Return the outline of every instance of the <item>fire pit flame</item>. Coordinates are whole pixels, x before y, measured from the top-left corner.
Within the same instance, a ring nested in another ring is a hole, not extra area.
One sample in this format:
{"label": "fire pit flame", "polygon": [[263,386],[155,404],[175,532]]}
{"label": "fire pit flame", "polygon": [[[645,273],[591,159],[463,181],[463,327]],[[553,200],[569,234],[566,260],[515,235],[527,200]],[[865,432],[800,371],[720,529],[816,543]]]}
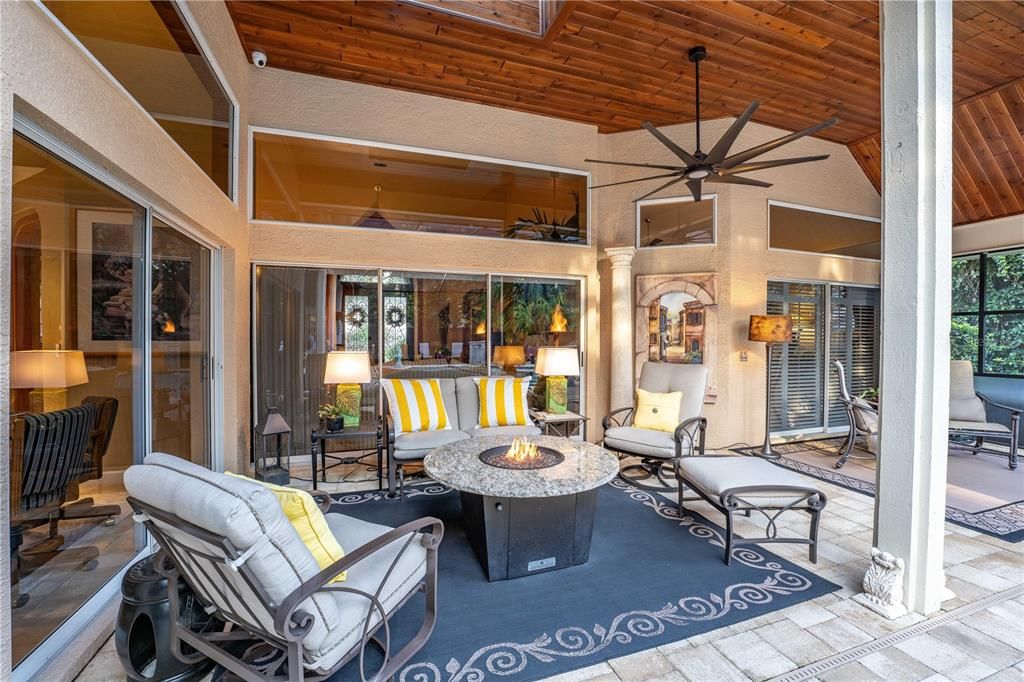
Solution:
{"label": "fire pit flame", "polygon": [[526,464],[536,460],[541,456],[536,444],[530,442],[523,438],[515,438],[509,448],[505,456],[510,462]]}
{"label": "fire pit flame", "polygon": [[486,464],[499,468],[524,470],[548,468],[564,461],[564,455],[556,450],[551,448],[540,446],[523,437],[516,437],[510,445],[490,448],[480,453],[479,458]]}

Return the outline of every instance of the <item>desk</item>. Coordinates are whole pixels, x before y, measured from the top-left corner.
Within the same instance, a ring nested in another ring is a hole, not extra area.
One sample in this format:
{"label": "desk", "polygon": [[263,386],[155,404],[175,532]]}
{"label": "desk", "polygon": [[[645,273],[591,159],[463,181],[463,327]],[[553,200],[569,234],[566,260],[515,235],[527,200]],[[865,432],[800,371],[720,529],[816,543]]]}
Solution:
{"label": "desk", "polygon": [[[358,426],[346,427],[343,431],[335,432],[328,432],[322,427],[315,430],[311,433],[311,442],[313,446],[311,450],[312,478],[313,489],[316,490],[319,476],[323,476],[321,481],[326,482],[326,475],[327,469],[344,464],[358,464],[368,453],[353,457],[349,456],[345,457],[326,453],[326,443],[330,441],[358,439],[372,437],[376,442],[376,462],[378,490],[382,489],[383,479],[381,446],[378,437],[377,419],[363,420]],[[327,459],[335,460],[333,464],[327,465]]]}

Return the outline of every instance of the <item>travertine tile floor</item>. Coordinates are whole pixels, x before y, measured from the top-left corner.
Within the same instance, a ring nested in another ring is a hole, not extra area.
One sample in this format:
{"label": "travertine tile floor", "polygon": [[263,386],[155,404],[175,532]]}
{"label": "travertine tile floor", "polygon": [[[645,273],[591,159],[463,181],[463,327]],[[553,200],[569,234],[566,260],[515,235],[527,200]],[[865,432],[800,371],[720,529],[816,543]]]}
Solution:
{"label": "travertine tile floor", "polygon": [[[800,669],[877,640],[928,619],[916,613],[889,622],[850,600],[859,590],[872,539],[873,498],[821,482],[830,504],[822,518],[818,564],[809,564],[805,547],[778,544],[767,548],[841,586],[840,591],[742,623],[554,677],[558,682],[661,681],[711,682],[741,680],[904,681],[1024,680],[1024,543],[1014,544],[946,523],[945,561],[948,586],[957,596],[931,619],[1002,592],[1008,597],[981,609],[823,671],[809,674]],[[110,641],[77,680],[84,682],[124,679]],[[346,475],[353,482],[318,484],[329,492],[376,487],[375,477],[371,472],[338,467],[328,477],[333,482]],[[782,533],[806,536],[806,515],[792,514],[781,523]],[[688,503],[688,507],[719,523],[721,517],[705,503]],[[739,522],[736,531],[742,535],[760,531],[756,518]],[[309,472],[296,465],[292,474],[308,479]],[[308,481],[294,481],[297,486],[309,487]],[[1024,469],[1006,474],[1024,476]]]}

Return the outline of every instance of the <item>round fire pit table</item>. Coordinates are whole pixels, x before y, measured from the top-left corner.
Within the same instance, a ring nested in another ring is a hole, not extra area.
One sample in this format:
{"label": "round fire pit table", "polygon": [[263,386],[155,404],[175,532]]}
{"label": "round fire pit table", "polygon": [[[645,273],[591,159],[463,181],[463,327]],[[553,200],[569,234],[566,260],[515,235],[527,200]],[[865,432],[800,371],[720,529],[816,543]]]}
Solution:
{"label": "round fire pit table", "polygon": [[542,468],[505,467],[486,463],[480,458],[493,459],[494,448],[513,446],[513,437],[474,438],[447,444],[428,453],[424,460],[425,471],[432,478],[459,491],[467,536],[490,581],[510,579],[586,563],[589,557],[598,488],[617,476],[619,464],[616,455],[594,444],[559,437],[537,436],[518,440],[561,455],[561,461],[556,457],[545,457],[536,464]]}

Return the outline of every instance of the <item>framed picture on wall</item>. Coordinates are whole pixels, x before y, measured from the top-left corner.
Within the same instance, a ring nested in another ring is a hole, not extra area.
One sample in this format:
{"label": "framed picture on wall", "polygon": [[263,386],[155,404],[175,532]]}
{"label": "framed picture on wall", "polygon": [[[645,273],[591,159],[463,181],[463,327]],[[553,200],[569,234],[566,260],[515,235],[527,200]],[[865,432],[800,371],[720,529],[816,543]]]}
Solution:
{"label": "framed picture on wall", "polygon": [[[89,302],[78,307],[79,348],[95,352],[127,350],[131,348],[135,287],[135,260],[133,231],[138,230],[132,212],[79,210],[75,212],[78,245],[77,280],[79,300]],[[199,340],[200,328],[190,324],[196,313],[193,308],[191,261],[187,254],[175,255],[172,250],[154,245],[154,252],[162,255],[153,258],[150,315],[150,326],[155,348],[164,343],[174,344]]]}

